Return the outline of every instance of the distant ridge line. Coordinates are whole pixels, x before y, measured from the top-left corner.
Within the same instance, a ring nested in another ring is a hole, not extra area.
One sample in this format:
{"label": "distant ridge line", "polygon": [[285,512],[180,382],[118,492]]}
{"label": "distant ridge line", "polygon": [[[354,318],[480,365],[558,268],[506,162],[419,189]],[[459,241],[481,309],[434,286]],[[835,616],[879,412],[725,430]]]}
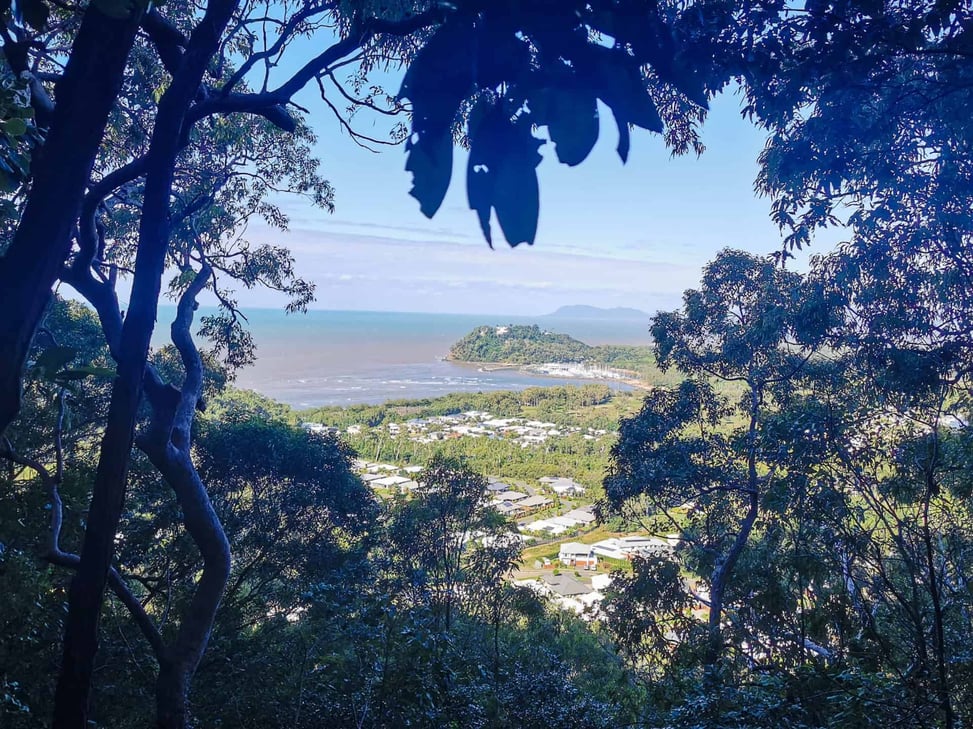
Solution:
{"label": "distant ridge line", "polygon": [[652,317],[649,313],[635,308],[625,307],[604,308],[586,305],[568,305],[559,307],[556,311],[546,315],[542,318],[604,319],[640,319],[647,320]]}

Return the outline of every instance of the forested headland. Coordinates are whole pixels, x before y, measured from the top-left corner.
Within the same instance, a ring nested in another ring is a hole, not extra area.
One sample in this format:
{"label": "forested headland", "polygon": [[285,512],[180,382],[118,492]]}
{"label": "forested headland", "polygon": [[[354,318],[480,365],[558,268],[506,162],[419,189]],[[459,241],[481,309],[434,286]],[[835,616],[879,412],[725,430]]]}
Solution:
{"label": "forested headland", "polygon": [[541,365],[551,363],[578,364],[625,370],[651,384],[672,382],[656,365],[652,347],[629,345],[589,345],[565,334],[545,330],[536,325],[479,326],[451,346],[448,358],[461,362],[528,365]]}
{"label": "forested headland", "polygon": [[[973,434],[969,426],[973,364],[973,10],[962,0],[871,0],[642,2],[638,0],[269,3],[226,0],[147,2],[23,0],[0,8],[0,727],[35,727],[643,727],[763,729],[957,729],[973,724]],[[652,316],[652,350],[598,348],[529,328],[509,352],[498,328],[464,341],[461,351],[485,361],[588,356],[643,363],[670,378],[638,396],[592,385],[301,413],[231,387],[236,373],[256,358],[243,301],[252,288],[280,294],[295,314],[314,302],[314,289],[285,245],[254,242],[247,233],[256,219],[285,237],[292,202],[331,211],[335,193],[315,155],[319,116],[343,132],[328,143],[402,144],[420,212],[433,218],[451,186],[455,143],[466,147],[465,199],[486,243],[534,244],[539,223],[541,144],[553,147],[545,164],[580,167],[605,132],[623,164],[636,143],[703,155],[709,100],[731,92],[766,138],[755,183],[784,239],[753,244],[773,254],[721,250],[676,307]],[[176,303],[167,346],[150,349],[163,295]],[[357,110],[393,120],[382,140],[361,132]],[[402,70],[397,90],[376,86],[372,71]],[[810,245],[819,254],[797,268],[791,258]],[[820,243],[825,228],[842,241],[829,250]],[[199,316],[203,300],[218,301],[216,314]]]}

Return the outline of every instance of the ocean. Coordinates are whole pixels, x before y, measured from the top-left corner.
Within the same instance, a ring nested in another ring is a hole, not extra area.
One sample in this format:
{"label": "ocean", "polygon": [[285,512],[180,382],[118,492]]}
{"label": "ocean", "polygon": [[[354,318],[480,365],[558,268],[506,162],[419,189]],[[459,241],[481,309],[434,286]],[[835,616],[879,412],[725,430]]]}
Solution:
{"label": "ocean", "polygon": [[[238,373],[236,386],[253,390],[299,409],[328,405],[375,404],[394,399],[436,397],[450,393],[524,389],[528,387],[564,384],[582,384],[586,380],[540,376],[513,370],[484,371],[478,366],[444,361],[450,345],[479,325],[536,324],[547,330],[564,333],[590,344],[649,344],[648,320],[626,319],[589,319],[353,311],[319,311],[289,315],[275,309],[246,310],[250,331],[257,346],[257,362]],[[160,308],[160,322],[153,345],[163,345],[174,308]]]}

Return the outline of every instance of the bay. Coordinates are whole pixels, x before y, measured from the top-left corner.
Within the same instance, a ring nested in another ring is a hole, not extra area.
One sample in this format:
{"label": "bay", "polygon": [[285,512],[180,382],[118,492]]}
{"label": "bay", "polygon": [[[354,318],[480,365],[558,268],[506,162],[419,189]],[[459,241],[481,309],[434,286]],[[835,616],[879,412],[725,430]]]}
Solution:
{"label": "bay", "polygon": [[[577,319],[545,316],[531,317],[356,311],[311,310],[306,314],[287,314],[275,309],[247,309],[248,327],[257,346],[257,362],[237,374],[236,386],[256,391],[297,408],[331,405],[374,404],[394,399],[436,397],[453,392],[481,392],[563,384],[583,384],[585,379],[548,377],[512,370],[485,371],[479,366],[445,361],[450,345],[479,325],[536,324],[547,330],[567,334],[589,344],[649,344],[648,321],[633,319]],[[163,325],[175,314],[172,307],[161,307],[154,347],[163,344],[168,327]],[[203,307],[199,315],[212,313]]]}

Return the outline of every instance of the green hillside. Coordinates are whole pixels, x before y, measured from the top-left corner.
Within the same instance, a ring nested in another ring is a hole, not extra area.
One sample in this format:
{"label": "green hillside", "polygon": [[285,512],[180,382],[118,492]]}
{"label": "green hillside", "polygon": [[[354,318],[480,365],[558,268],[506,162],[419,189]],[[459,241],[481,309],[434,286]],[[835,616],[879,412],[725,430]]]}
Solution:
{"label": "green hillside", "polygon": [[479,326],[451,347],[448,358],[461,361],[521,364],[536,364],[552,362],[591,362],[596,349],[567,335],[546,331],[535,325],[510,325],[506,326]]}
{"label": "green hillside", "polygon": [[658,369],[652,347],[625,345],[604,345],[592,346],[564,334],[544,330],[535,325],[509,325],[505,326],[480,326],[455,343],[450,350],[448,359],[467,362],[524,365],[551,363],[584,363],[631,371],[644,381],[653,385],[671,386],[679,382],[682,377],[673,372],[663,373]]}

